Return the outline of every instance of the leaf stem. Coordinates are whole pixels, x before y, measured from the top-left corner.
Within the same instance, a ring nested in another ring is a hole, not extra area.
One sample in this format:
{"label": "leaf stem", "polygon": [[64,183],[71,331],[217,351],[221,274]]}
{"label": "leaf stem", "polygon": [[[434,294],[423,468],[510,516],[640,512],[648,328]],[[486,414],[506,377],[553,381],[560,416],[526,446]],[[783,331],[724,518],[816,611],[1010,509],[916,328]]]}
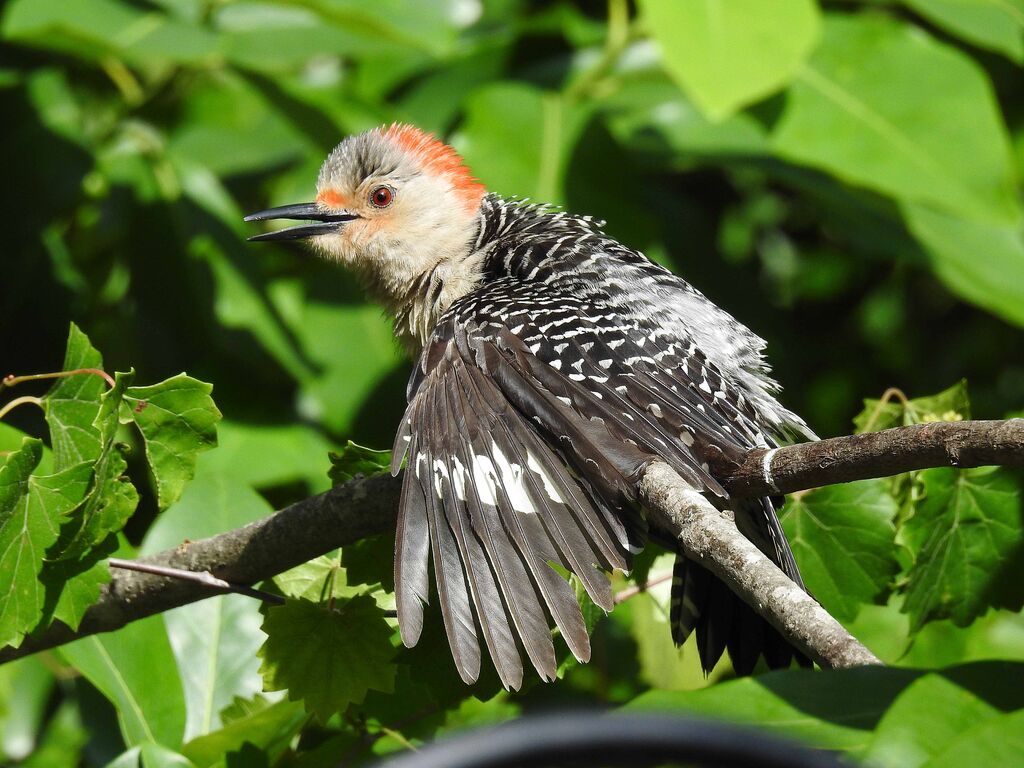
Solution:
{"label": "leaf stem", "polygon": [[32,396],[23,396],[12,400],[0,408],[0,420],[7,414],[15,408],[20,405],[28,403],[32,403],[38,406],[42,407],[42,402],[41,398]]}
{"label": "leaf stem", "polygon": [[871,414],[867,422],[861,432],[865,433],[870,431],[881,414],[883,408],[893,399],[898,400],[905,409],[909,406],[909,402],[905,394],[899,389],[894,387],[890,387],[883,393]]}
{"label": "leaf stem", "polygon": [[103,57],[100,62],[100,66],[119,91],[125,102],[130,107],[135,107],[142,103],[145,97],[145,92],[138,80],[128,67],[121,61],[114,57]]}
{"label": "leaf stem", "polygon": [[18,376],[13,374],[9,374],[0,380],[0,390],[6,387],[12,387],[23,382],[41,380],[64,378],[76,375],[87,374],[99,376],[105,380],[109,387],[113,387],[115,384],[114,378],[101,369],[95,368],[80,368],[73,370],[38,374],[22,375]]}
{"label": "leaf stem", "polygon": [[579,100],[595,87],[614,67],[620,55],[633,38],[635,30],[630,26],[628,0],[608,0],[608,30],[603,50],[598,60],[564,91],[564,99],[569,103]]}
{"label": "leaf stem", "polygon": [[207,571],[191,571],[136,561],[114,558],[110,558],[108,562],[110,567],[139,572],[198,583],[211,588],[222,590],[255,598],[271,604],[280,605],[285,604],[285,599],[278,595],[242,585],[235,584],[216,577]]}

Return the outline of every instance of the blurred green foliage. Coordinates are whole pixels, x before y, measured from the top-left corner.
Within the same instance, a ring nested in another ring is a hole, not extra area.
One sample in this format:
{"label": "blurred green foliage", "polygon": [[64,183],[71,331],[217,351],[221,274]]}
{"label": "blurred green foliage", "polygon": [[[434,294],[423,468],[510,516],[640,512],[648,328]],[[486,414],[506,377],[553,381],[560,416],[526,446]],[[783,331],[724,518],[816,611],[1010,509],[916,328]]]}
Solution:
{"label": "blurred green foliage", "polygon": [[[246,246],[243,212],[312,198],[318,163],[344,135],[392,121],[409,121],[452,141],[489,188],[605,218],[611,234],[667,264],[764,337],[789,404],[823,434],[931,420],[1002,416],[1024,405],[1024,230],[1020,179],[1024,169],[1024,0],[657,0],[594,2],[503,0],[9,0],[0,13],[0,151],[8,190],[0,287],[0,375],[99,366],[125,371],[161,385],[107,389],[97,376],[63,380],[43,401],[47,423],[29,406],[10,411],[0,426],[0,536],[8,552],[38,554],[2,567],[0,621],[6,643],[54,619],[75,624],[104,577],[103,556],[152,552],[239,526],[327,485],[333,448],[335,478],[369,470],[381,457],[357,445],[388,446],[402,409],[408,369],[379,310],[365,304],[350,276],[295,249]],[[596,625],[592,664],[564,663],[562,681],[508,696],[492,677],[467,690],[451,668],[436,615],[416,650],[400,649],[382,612],[390,607],[390,540],[367,541],[274,580],[290,604],[264,610],[243,596],[217,598],[0,668],[0,758],[35,765],[334,765],[341,754],[354,763],[442,733],[554,704],[595,702],[688,711],[745,720],[890,767],[994,762],[1020,748],[1020,662],[1023,658],[1020,480],[1005,471],[937,471],[809,492],[791,500],[783,520],[812,592],[894,669],[835,673],[783,672],[735,682],[726,662],[706,681],[689,651],[672,649],[666,622],[668,558],[653,551],[634,573],[653,584]],[[201,404],[196,436],[134,408],[144,399],[178,413]],[[154,429],[178,442],[178,450],[161,456]],[[171,378],[183,370],[215,386],[216,407],[199,380]],[[292,633],[318,637],[301,655]],[[62,365],[71,320],[89,335],[73,336]],[[219,407],[218,448],[209,448]]]}

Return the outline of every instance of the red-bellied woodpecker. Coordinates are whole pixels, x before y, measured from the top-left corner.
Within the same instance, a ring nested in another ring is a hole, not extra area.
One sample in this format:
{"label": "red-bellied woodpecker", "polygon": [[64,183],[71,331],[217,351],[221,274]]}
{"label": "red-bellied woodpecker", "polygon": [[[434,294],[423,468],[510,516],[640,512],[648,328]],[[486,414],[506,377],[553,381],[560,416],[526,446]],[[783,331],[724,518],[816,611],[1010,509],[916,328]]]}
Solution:
{"label": "red-bellied woodpecker", "polygon": [[[731,457],[799,435],[813,437],[802,420],[779,404],[762,353],[764,342],[683,280],[603,233],[601,221],[487,194],[452,148],[412,126],[394,125],[347,138],[329,155],[320,172],[316,202],[263,210],[246,220],[296,219],[314,222],[256,236],[252,240],[308,239],[317,251],[354,271],[372,296],[394,316],[396,335],[418,360],[408,387],[408,406],[394,445],[393,471],[406,459],[396,543],[395,580],[399,623],[404,643],[414,646],[421,633],[432,559],[441,611],[458,672],[468,683],[479,677],[482,638],[504,685],[518,689],[524,677],[520,646],[543,679],[555,678],[556,658],[549,623],[552,619],[574,655],[583,662],[590,657],[590,640],[572,587],[550,564],[575,574],[593,601],[608,612],[614,605],[606,570],[629,568],[631,556],[642,548],[648,529],[637,500],[636,479],[656,456],[717,505],[733,509],[738,529],[799,584],[800,575],[769,498],[733,502],[708,467],[712,452]],[[671,617],[673,637],[678,644],[695,628],[702,665],[709,671],[727,648],[738,673],[749,673],[762,653],[770,667],[788,666],[794,657],[806,663],[781,636],[708,571],[679,554],[674,575]]]}

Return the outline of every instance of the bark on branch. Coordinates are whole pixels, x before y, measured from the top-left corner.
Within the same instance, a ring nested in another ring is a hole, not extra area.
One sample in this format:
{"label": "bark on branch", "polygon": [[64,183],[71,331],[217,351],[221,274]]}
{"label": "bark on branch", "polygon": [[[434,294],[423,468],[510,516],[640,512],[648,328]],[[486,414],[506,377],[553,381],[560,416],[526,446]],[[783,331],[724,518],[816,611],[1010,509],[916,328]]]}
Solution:
{"label": "bark on branch", "polygon": [[[765,451],[752,451],[740,465],[714,467],[726,488],[736,496],[786,492],[937,466],[1024,465],[1024,419],[926,424],[779,448],[769,456],[770,476],[765,472]],[[395,528],[400,480],[385,476],[356,480],[300,502],[242,528],[142,558],[146,563],[195,571],[206,571],[233,584],[254,584],[336,548]],[[774,566],[739,535],[729,520],[711,507],[706,510],[678,479],[665,475],[666,466],[655,462],[641,481],[641,489],[653,511],[663,516],[688,553],[701,560],[820,664],[831,666],[875,662],[836,633],[837,624],[813,601],[792,592],[792,583],[776,568],[773,576],[762,565]],[[114,630],[129,622],[218,594],[196,583],[117,569],[76,632],[59,623],[24,641],[20,647],[0,649],[0,663],[96,633]]]}
{"label": "bark on branch", "polygon": [[755,609],[809,658],[823,667],[848,667],[882,663],[872,653],[838,623],[825,609],[789,578],[747,539],[739,533],[730,515],[715,508],[701,494],[689,487],[673,469],[663,462],[655,462],[647,468],[640,481],[640,492],[646,508],[659,520],[661,529],[674,535],[685,553],[725,581],[741,598]]}

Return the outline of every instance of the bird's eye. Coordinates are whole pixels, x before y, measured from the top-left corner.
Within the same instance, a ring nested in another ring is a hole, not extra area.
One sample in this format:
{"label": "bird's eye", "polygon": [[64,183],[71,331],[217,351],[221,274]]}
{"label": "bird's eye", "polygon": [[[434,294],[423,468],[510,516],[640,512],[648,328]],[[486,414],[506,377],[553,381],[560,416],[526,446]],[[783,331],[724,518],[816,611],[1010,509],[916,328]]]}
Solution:
{"label": "bird's eye", "polygon": [[378,186],[370,194],[370,201],[373,206],[380,208],[386,208],[392,203],[394,196],[393,190],[387,186]]}

